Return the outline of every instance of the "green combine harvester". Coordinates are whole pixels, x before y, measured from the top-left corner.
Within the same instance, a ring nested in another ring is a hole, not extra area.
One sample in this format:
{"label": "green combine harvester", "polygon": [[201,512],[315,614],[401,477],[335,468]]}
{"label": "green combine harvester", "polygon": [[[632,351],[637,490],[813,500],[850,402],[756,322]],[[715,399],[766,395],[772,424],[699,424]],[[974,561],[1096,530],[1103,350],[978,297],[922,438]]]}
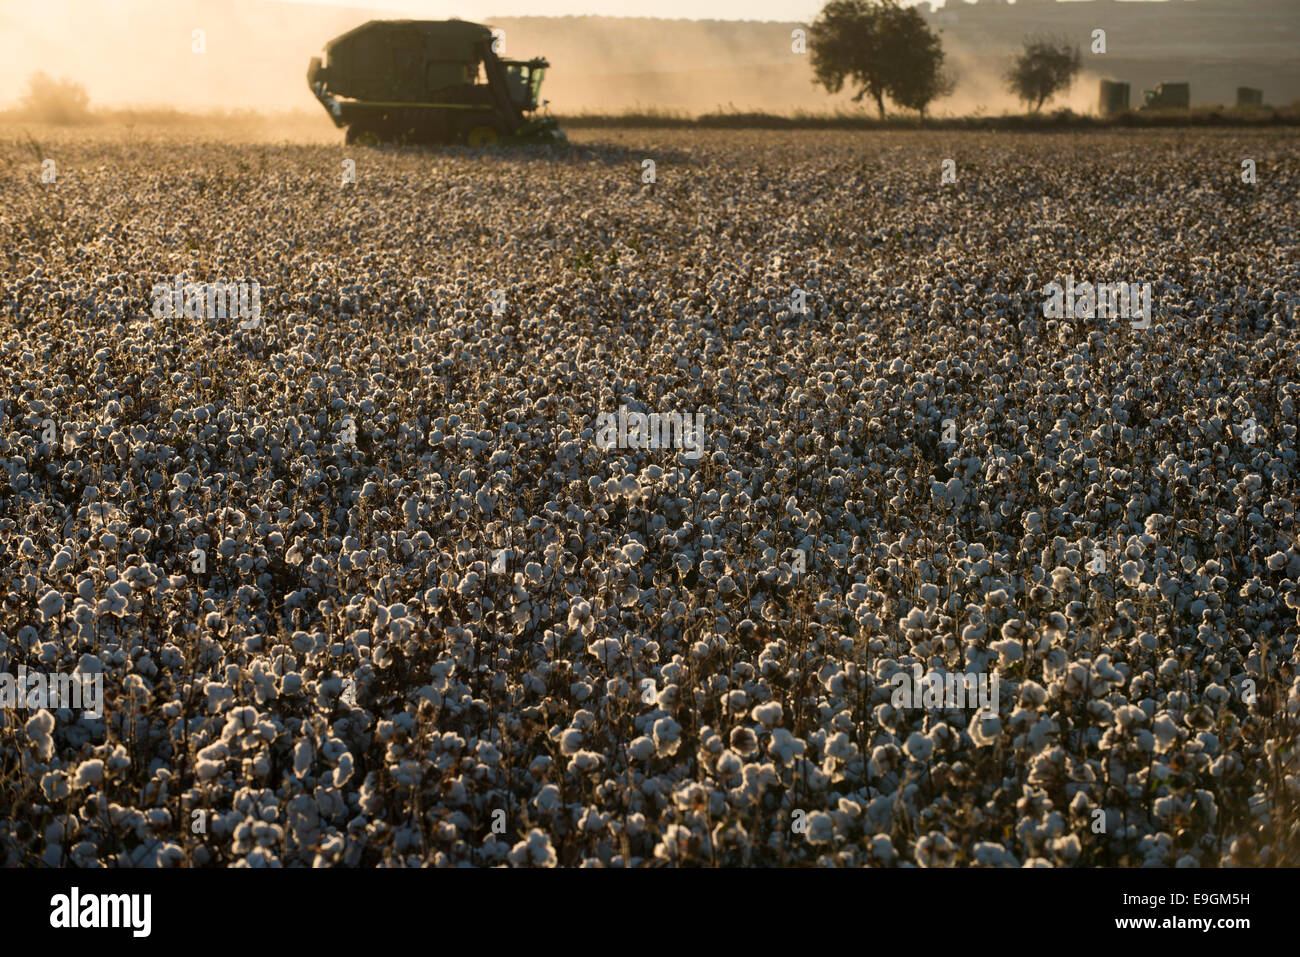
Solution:
{"label": "green combine harvester", "polygon": [[323,57],[312,58],[308,72],[309,85],[338,128],[346,128],[346,143],[465,143],[477,147],[503,142],[562,142],[566,139],[551,116],[531,116],[539,107],[540,86],[548,63],[545,59],[509,60],[496,56],[497,38],[487,26],[461,21],[374,21],[365,23],[327,43]]}

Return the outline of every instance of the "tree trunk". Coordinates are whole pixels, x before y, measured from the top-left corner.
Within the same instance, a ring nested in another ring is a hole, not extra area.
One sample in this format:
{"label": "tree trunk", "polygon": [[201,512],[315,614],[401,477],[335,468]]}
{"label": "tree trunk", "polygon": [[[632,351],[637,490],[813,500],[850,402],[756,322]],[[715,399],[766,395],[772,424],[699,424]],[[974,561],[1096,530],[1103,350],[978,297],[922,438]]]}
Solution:
{"label": "tree trunk", "polygon": [[873,95],[877,103],[880,119],[885,119],[885,109],[883,103],[883,93],[880,91],[875,91]]}

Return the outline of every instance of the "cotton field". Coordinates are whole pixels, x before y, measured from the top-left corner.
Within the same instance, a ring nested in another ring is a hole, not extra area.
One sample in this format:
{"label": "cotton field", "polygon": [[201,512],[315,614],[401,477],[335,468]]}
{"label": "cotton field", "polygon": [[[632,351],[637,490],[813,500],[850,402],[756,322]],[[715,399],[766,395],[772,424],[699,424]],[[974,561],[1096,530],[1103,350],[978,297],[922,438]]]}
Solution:
{"label": "cotton field", "polygon": [[1300,535],[1297,459],[1300,135],[1288,130],[1092,134],[574,131],[569,150],[276,145],[149,132],[0,132],[0,556],[0,861],[9,866],[795,866],[1202,867],[1300,864]]}

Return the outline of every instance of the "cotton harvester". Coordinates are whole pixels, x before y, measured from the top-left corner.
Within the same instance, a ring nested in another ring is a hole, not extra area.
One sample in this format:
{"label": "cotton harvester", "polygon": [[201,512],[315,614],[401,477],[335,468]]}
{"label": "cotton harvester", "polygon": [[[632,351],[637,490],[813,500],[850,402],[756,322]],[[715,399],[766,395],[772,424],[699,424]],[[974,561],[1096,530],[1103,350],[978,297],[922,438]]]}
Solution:
{"label": "cotton harvester", "polygon": [[531,115],[538,109],[540,88],[548,63],[545,59],[509,60],[497,56],[498,38],[487,26],[461,21],[372,20],[328,42],[323,57],[312,58],[308,72],[309,85],[338,128],[346,128],[347,143],[409,142],[416,143],[464,142],[474,147],[502,142],[563,142],[565,138],[553,117]]}

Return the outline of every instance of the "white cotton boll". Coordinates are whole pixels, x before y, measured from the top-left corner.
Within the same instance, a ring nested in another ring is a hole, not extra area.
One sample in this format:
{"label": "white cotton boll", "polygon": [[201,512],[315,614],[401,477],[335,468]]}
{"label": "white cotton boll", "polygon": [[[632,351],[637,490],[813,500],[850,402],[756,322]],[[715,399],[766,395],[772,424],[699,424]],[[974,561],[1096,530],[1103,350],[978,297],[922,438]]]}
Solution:
{"label": "white cotton boll", "polygon": [[629,752],[634,759],[638,761],[644,761],[648,760],[655,750],[655,743],[650,737],[644,736],[639,736],[630,742],[629,746]]}
{"label": "white cotton boll", "polygon": [[645,548],[640,542],[630,542],[622,547],[622,555],[627,562],[632,565],[638,565],[644,556],[645,552]]}
{"label": "white cotton boll", "polygon": [[583,742],[583,732],[571,728],[564,731],[560,737],[560,753],[566,756],[572,756],[580,750]]}
{"label": "white cotton boll", "polygon": [[738,690],[735,690],[725,693],[722,699],[722,706],[725,713],[729,715],[734,715],[741,714],[745,711],[748,701],[748,697],[744,691]]}
{"label": "white cotton boll", "polygon": [[989,648],[998,654],[1001,667],[1006,667],[1022,658],[1023,654],[1023,647],[1021,642],[1015,639],[1006,638],[989,644]]}
{"label": "white cotton boll", "polygon": [[1161,712],[1155,716],[1150,727],[1156,739],[1156,749],[1158,753],[1165,754],[1179,739],[1179,729],[1173,718],[1167,712]]}
{"label": "white cotton boll", "polygon": [[834,822],[830,815],[821,811],[813,811],[807,817],[807,829],[805,833],[806,840],[811,844],[830,844],[834,837]]}
{"label": "white cotton boll", "polygon": [[560,792],[557,786],[553,784],[546,784],[539,791],[534,801],[539,811],[546,813],[551,813],[561,808]]}
{"label": "white cotton boll", "polygon": [[600,770],[604,764],[604,757],[598,753],[586,750],[581,750],[576,753],[571,760],[566,770],[579,773],[593,773]]}
{"label": "white cotton boll", "polygon": [[933,740],[919,732],[913,732],[908,738],[904,746],[906,753],[914,760],[921,762],[927,761],[933,751]]}
{"label": "white cotton boll", "polygon": [[569,628],[581,635],[588,636],[595,631],[596,624],[590,603],[584,600],[575,600],[570,605],[567,623]]}
{"label": "white cotton boll", "polygon": [[55,725],[54,717],[47,710],[41,709],[24,724],[24,729],[41,760],[48,760],[54,755],[54,743],[51,735]]}
{"label": "white cotton boll", "polygon": [[843,762],[847,762],[855,759],[860,753],[858,746],[854,744],[846,732],[840,731],[832,735],[827,741],[825,747],[825,752],[828,757]]}
{"label": "white cotton boll", "polygon": [[67,797],[71,792],[71,780],[66,772],[57,769],[42,776],[40,784],[41,790],[46,799],[50,801],[58,801]]}
{"label": "white cotton boll", "polygon": [[310,740],[304,739],[296,743],[293,754],[294,775],[301,778],[307,774],[314,759],[314,748]]}
{"label": "white cotton boll", "polygon": [[804,754],[806,747],[805,742],[795,737],[787,730],[783,728],[777,728],[772,733],[772,737],[768,747],[768,753],[783,766],[788,766],[793,763],[795,758]]}
{"label": "white cotton boll", "polygon": [[1073,864],[1081,854],[1081,844],[1077,834],[1053,838],[1050,845],[1051,852],[1067,864]]}
{"label": "white cotton boll", "polygon": [[1001,723],[998,716],[983,712],[978,712],[973,716],[968,729],[968,733],[977,747],[989,746],[997,741],[1001,733]]}
{"label": "white cotton boll", "polygon": [[729,777],[740,773],[743,767],[743,761],[735,752],[728,749],[719,756],[716,767],[719,774],[724,777]]}
{"label": "white cotton boll", "polygon": [[774,728],[782,719],[782,706],[780,702],[772,701],[755,706],[751,711],[752,718],[766,728]]}
{"label": "white cotton boll", "polygon": [[917,841],[914,851],[916,863],[921,867],[951,867],[955,865],[956,847],[946,835],[938,832],[933,832],[924,836]]}
{"label": "white cotton boll", "polygon": [[900,628],[905,632],[923,631],[927,624],[928,617],[925,611],[918,607],[913,607],[904,618],[900,620]]}
{"label": "white cotton boll", "polygon": [[1137,563],[1133,561],[1127,561],[1121,567],[1120,574],[1126,585],[1130,587],[1135,587],[1141,582],[1141,572]]}
{"label": "white cotton boll", "polygon": [[881,863],[887,866],[891,865],[898,859],[898,855],[893,845],[891,837],[886,834],[876,834],[871,838],[870,851],[872,856]]}
{"label": "white cotton boll", "polygon": [[992,842],[977,842],[972,849],[972,855],[976,865],[984,867],[1019,867],[1018,861],[1000,845]]}
{"label": "white cotton boll", "polygon": [[1020,703],[1026,708],[1038,708],[1045,704],[1047,697],[1047,690],[1040,684],[1031,680],[1026,680],[1020,685]]}
{"label": "white cotton boll", "polygon": [[92,759],[83,762],[78,766],[74,781],[74,787],[80,789],[101,783],[104,778],[105,766],[103,761],[98,759]]}
{"label": "white cotton boll", "polygon": [[600,662],[612,665],[619,661],[621,653],[621,642],[615,638],[605,638],[592,643],[587,647],[588,652]]}
{"label": "white cotton boll", "polygon": [[681,726],[671,718],[661,718],[655,722],[652,732],[657,752],[662,756],[669,756],[676,753],[680,744]]}
{"label": "white cotton boll", "polygon": [[49,622],[62,614],[65,605],[63,595],[56,590],[50,589],[40,599],[38,605],[43,622]]}
{"label": "white cotton boll", "polygon": [[1274,553],[1267,558],[1268,568],[1272,571],[1278,571],[1288,564],[1289,559],[1287,555],[1279,551]]}
{"label": "white cotton boll", "polygon": [[350,780],[353,774],[354,766],[354,761],[350,752],[345,751],[342,755],[340,755],[333,773],[333,782],[335,787],[341,788]]}
{"label": "white cotton boll", "polygon": [[531,829],[527,838],[514,845],[509,855],[509,862],[516,867],[556,867],[557,859],[548,835],[538,829]]}

